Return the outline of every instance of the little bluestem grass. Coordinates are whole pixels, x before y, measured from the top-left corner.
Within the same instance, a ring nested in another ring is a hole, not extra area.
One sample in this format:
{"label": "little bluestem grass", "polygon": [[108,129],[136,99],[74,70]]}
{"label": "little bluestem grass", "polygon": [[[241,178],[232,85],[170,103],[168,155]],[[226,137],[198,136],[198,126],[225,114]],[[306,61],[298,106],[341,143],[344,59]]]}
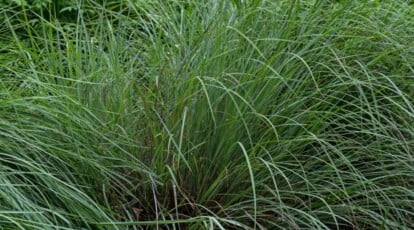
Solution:
{"label": "little bluestem grass", "polygon": [[26,6],[7,5],[1,9],[0,62],[0,225],[2,229],[407,229],[414,228],[414,70],[413,5],[404,1],[383,2],[371,1],[354,2],[312,1],[157,1],[88,1],[73,1],[69,12],[59,15],[51,2],[40,11]]}

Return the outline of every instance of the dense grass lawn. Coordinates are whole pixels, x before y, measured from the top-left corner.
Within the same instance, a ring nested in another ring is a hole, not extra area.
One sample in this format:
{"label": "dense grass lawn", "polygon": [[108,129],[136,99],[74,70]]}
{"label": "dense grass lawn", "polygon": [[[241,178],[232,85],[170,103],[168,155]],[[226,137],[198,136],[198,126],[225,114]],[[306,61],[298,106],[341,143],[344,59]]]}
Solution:
{"label": "dense grass lawn", "polygon": [[411,1],[245,0],[108,0],[16,1],[0,1],[0,229],[322,229],[414,229],[414,6]]}

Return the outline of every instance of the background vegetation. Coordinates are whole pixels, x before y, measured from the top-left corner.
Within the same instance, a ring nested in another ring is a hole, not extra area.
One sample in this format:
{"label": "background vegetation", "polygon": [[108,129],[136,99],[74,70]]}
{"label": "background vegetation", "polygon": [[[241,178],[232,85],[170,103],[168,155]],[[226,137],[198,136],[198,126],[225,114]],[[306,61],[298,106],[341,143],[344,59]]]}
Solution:
{"label": "background vegetation", "polygon": [[332,1],[324,0],[266,1],[126,0],[122,1],[70,0],[61,1],[43,0],[2,0],[0,13],[0,229],[407,229],[414,228],[414,61],[414,6],[408,1]]}

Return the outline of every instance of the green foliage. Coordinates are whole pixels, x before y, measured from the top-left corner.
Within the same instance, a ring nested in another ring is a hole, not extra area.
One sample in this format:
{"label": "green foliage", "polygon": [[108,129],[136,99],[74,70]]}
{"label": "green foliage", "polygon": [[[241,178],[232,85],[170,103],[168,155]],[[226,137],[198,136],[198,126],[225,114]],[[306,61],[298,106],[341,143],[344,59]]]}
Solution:
{"label": "green foliage", "polygon": [[0,2],[0,6],[4,7],[7,6],[17,6],[32,10],[40,11],[49,9],[53,7],[53,5],[71,7],[71,8],[76,6],[77,2],[76,0],[29,0],[31,1],[23,0],[3,0],[1,1]]}
{"label": "green foliage", "polygon": [[46,8],[50,4],[53,2],[50,0],[34,0],[29,3],[31,4],[29,4],[24,0],[13,0],[11,1],[18,5],[22,7],[26,7],[36,9],[41,9]]}
{"label": "green foliage", "polygon": [[0,41],[0,227],[6,229],[368,229],[410,229],[414,227],[414,69],[413,24],[414,7],[402,1],[380,3],[349,1],[347,5],[337,1],[204,1],[98,1],[25,1],[3,2]]}

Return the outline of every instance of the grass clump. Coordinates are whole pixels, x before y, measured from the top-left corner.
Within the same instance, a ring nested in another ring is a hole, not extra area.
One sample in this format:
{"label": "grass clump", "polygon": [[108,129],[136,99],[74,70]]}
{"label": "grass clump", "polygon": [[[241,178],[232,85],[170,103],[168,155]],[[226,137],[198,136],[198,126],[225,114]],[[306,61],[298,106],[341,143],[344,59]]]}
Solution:
{"label": "grass clump", "polygon": [[413,6],[404,1],[351,3],[324,1],[208,1],[202,4],[197,1],[154,1],[78,1],[69,6],[71,12],[60,15],[51,2],[41,10],[10,5],[2,8],[0,72],[0,225],[5,229],[340,229],[410,229],[414,220],[414,115],[413,24],[410,19],[414,13]]}

